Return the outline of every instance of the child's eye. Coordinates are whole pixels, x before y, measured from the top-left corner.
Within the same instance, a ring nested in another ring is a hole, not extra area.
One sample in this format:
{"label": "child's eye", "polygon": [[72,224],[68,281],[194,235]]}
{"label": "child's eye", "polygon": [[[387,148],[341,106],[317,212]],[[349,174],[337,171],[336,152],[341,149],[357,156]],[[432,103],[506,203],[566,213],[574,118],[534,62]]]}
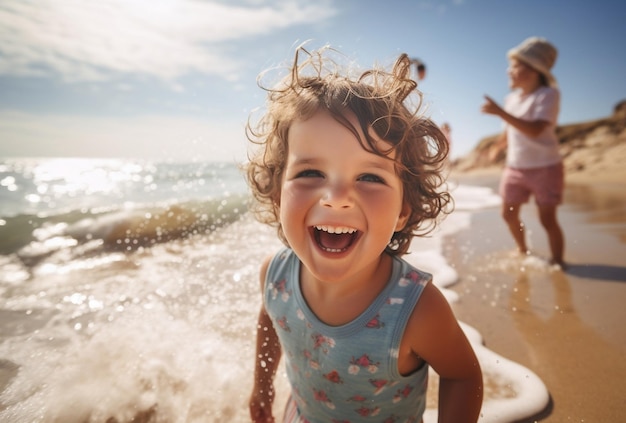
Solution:
{"label": "child's eye", "polygon": [[322,173],[320,171],[313,169],[307,169],[302,171],[301,171],[296,174],[296,178],[305,178],[322,177]]}
{"label": "child's eye", "polygon": [[382,183],[386,182],[382,178],[376,175],[372,174],[363,174],[365,175],[361,175],[358,179],[360,181],[367,182]]}

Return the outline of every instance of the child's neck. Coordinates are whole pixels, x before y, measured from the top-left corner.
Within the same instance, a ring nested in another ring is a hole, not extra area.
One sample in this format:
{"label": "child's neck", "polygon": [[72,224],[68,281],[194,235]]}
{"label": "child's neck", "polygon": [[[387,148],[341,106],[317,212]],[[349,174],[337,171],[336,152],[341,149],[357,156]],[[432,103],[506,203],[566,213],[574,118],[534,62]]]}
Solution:
{"label": "child's neck", "polygon": [[300,283],[302,294],[308,306],[318,319],[330,326],[338,326],[346,324],[354,320],[366,310],[387,285],[388,280],[391,276],[393,265],[393,258],[387,254],[382,254],[375,271],[368,277],[361,275],[352,281],[338,282],[328,282],[320,281],[305,268],[301,268]]}
{"label": "child's neck", "polygon": [[527,95],[531,94],[543,86],[543,85],[539,79],[538,79],[531,82],[530,83],[520,87],[523,95]]}

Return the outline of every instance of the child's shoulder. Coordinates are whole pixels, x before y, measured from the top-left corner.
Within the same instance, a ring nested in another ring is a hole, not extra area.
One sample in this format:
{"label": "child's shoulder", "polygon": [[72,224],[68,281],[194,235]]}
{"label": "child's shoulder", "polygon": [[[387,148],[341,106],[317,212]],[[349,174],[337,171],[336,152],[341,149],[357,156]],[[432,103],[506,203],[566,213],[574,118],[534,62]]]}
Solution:
{"label": "child's shoulder", "polygon": [[297,258],[294,251],[287,247],[284,247],[279,250],[269,254],[265,257],[262,263],[261,267],[261,271],[263,275],[268,275],[275,274],[284,270],[286,266],[293,266],[297,262]]}
{"label": "child's shoulder", "polygon": [[413,311],[413,318],[423,321],[425,320],[438,319],[441,313],[447,315],[452,313],[449,302],[441,291],[433,282],[433,275],[421,269],[415,264],[403,257],[394,257],[394,259],[401,267],[400,273],[399,277],[407,283],[411,283],[422,286],[422,288],[419,301]]}
{"label": "child's shoulder", "polygon": [[284,247],[279,250],[268,254],[264,257],[261,263],[260,269],[260,273],[262,285],[262,289],[265,284],[265,280],[272,274],[276,272],[276,266],[286,262],[286,258],[288,257],[290,253],[293,254],[292,250],[286,247]]}
{"label": "child's shoulder", "polygon": [[423,289],[419,301],[416,305],[411,314],[408,321],[406,333],[408,338],[408,342],[421,350],[426,345],[435,345],[442,333],[450,333],[450,331],[456,331],[458,324],[449,302],[439,288],[434,283],[427,283]]}
{"label": "child's shoulder", "polygon": [[550,101],[559,98],[560,94],[559,89],[554,87],[548,86],[541,86],[529,95],[537,101]]}

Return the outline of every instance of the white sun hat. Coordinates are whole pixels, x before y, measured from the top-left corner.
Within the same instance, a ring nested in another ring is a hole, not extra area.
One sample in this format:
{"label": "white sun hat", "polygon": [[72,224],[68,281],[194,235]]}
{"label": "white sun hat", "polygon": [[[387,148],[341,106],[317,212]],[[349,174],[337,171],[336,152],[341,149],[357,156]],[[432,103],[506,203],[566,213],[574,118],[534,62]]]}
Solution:
{"label": "white sun hat", "polygon": [[530,37],[517,46],[509,50],[507,54],[508,58],[517,58],[530,66],[545,76],[549,86],[554,87],[558,87],[557,81],[550,71],[555,64],[557,56],[557,49],[549,42],[545,39],[540,37]]}

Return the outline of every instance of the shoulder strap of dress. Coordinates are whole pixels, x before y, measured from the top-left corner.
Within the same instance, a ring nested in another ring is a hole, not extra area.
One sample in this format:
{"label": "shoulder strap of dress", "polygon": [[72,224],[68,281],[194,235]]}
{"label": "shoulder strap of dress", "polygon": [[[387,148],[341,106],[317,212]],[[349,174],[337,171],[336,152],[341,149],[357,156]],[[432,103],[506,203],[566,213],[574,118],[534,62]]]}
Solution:
{"label": "shoulder strap of dress", "polygon": [[273,256],[270,262],[266,272],[265,279],[265,286],[267,287],[269,282],[273,282],[277,275],[281,272],[283,267],[289,262],[290,255],[294,254],[292,250],[286,247],[284,247]]}

